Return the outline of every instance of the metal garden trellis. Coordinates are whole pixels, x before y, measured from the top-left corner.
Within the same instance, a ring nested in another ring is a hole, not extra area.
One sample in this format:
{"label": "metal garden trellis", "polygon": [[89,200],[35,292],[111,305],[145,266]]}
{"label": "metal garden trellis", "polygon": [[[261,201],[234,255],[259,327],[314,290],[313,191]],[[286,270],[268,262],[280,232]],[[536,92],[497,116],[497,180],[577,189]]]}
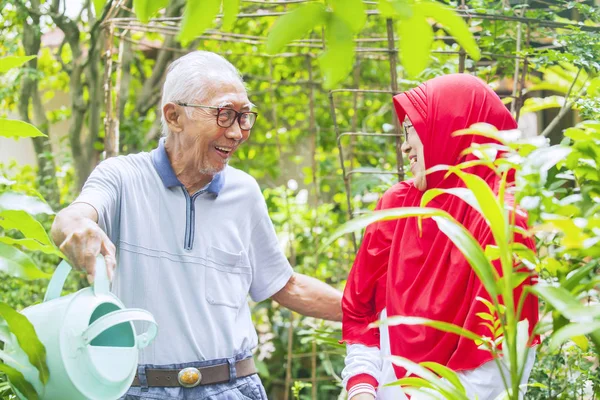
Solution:
{"label": "metal garden trellis", "polygon": [[[396,176],[399,181],[404,179],[404,161],[401,150],[402,140],[398,120],[393,118],[394,126],[392,132],[366,132],[358,128],[357,117],[353,117],[348,130],[338,124],[338,96],[347,95],[352,96],[352,103],[355,110],[360,96],[381,95],[390,96],[399,93],[398,65],[399,61],[394,32],[394,21],[387,19],[380,22],[386,26],[386,36],[360,36],[355,39],[357,61],[354,67],[354,86],[328,91],[331,120],[337,143],[340,165],[345,188],[349,219],[362,211],[353,211],[352,178],[359,174],[384,174]],[[106,35],[104,54],[105,66],[104,84],[106,113],[105,122],[105,149],[107,158],[119,153],[119,97],[122,74],[121,63],[126,42],[147,48],[160,49],[164,46],[145,43],[128,37],[128,32],[154,33],[173,37],[179,32],[180,17],[171,18],[167,17],[153,19],[148,23],[140,23],[125,5],[126,0],[117,0],[112,3],[103,25]],[[292,83],[307,91],[309,116],[308,125],[311,139],[313,200],[316,206],[320,204],[319,182],[317,157],[319,136],[323,129],[317,125],[315,117],[315,94],[320,85],[313,72],[316,53],[324,48],[322,32],[318,32],[310,38],[296,41],[288,45],[289,52],[274,55],[257,54],[266,59],[269,71],[269,92],[271,100],[275,100],[274,87],[279,84],[290,84],[275,81],[273,71],[273,60],[284,58],[300,58],[305,60],[309,80]],[[317,376],[317,344],[313,341],[311,353],[293,355],[293,314],[290,314],[285,385],[285,400],[289,397],[292,381],[309,381],[312,385],[312,398],[316,399],[318,382],[334,379],[328,376]],[[354,161],[358,139],[384,138],[393,144],[396,166],[392,171],[373,171],[356,168]],[[463,0],[456,11],[466,19],[501,21],[507,21],[517,25],[516,47],[521,50],[522,41],[529,42],[531,38],[531,28],[537,26],[553,29],[572,29],[571,24],[527,18],[522,15],[498,15],[479,13],[468,8]],[[515,69],[513,80],[511,111],[518,117],[523,101],[523,96],[528,70],[528,56],[519,54],[493,54],[484,52],[481,62],[493,63],[502,58],[514,59]],[[270,1],[254,0],[241,0],[242,8],[237,18],[244,19],[258,19],[278,17],[286,13],[280,9],[289,5],[308,2],[306,0]],[[390,84],[388,88],[360,88],[360,61],[368,59],[389,63]],[[214,29],[204,33],[198,39],[222,42],[235,42],[255,46],[264,45],[265,37],[224,32]],[[310,378],[293,378],[291,372],[292,359],[310,356],[312,371]],[[460,73],[467,71],[467,54],[461,49],[456,47],[449,50],[438,50],[431,52],[456,56]],[[375,8],[377,1],[364,1],[368,8],[367,13],[372,18],[380,18],[379,13]],[[270,117],[274,125],[278,126],[276,102],[272,101]],[[279,134],[275,134],[274,141],[281,160],[284,156]],[[295,266],[294,244],[290,241],[291,264]],[[600,27],[578,26],[580,30],[600,31]],[[437,39],[452,43],[452,37],[437,35]],[[169,48],[174,52],[187,53],[187,49]],[[357,242],[353,235],[352,240],[356,252]],[[132,17],[119,17],[124,13],[130,13]],[[477,66],[477,62],[473,61],[471,70]],[[345,140],[349,141],[348,146],[343,145]],[[521,33],[524,25],[527,32]],[[288,223],[288,230],[293,231]]]}

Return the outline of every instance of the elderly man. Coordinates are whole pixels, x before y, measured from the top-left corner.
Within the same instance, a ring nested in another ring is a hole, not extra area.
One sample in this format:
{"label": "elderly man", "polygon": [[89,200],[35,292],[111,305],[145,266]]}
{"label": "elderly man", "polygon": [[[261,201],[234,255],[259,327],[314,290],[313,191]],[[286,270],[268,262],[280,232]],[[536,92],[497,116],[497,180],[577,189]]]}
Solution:
{"label": "elderly man", "polygon": [[143,308],[151,312],[159,325],[159,333],[153,344],[141,352],[138,373],[125,398],[180,399],[204,398],[217,399],[267,399],[253,362],[251,350],[258,344],[247,300],[247,294],[256,302],[270,298],[303,315],[341,321],[341,293],[320,281],[294,272],[280,249],[259,186],[251,176],[227,165],[234,152],[248,137],[257,117],[237,69],[223,58],[213,53],[196,51],[176,60],[169,68],[163,89],[162,114],[163,137],[154,151],[108,159],[94,170],[76,201],[58,214],[52,228],[53,239],[76,267],[87,271],[89,280],[93,274],[96,256],[101,253],[105,258],[113,292],[129,307]]}

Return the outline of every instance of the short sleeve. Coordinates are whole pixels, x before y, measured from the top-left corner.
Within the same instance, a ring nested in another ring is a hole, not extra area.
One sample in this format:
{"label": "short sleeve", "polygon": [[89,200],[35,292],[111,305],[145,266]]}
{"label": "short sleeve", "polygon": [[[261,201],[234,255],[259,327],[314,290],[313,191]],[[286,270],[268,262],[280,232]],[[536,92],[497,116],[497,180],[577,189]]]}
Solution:
{"label": "short sleeve", "polygon": [[282,289],[292,276],[293,270],[286,257],[279,245],[275,230],[269,217],[266,204],[262,196],[257,208],[257,221],[251,233],[251,241],[249,249],[249,257],[251,265],[253,269],[253,278],[250,290],[250,295],[253,300],[258,302],[267,299]]}
{"label": "short sleeve", "polygon": [[98,212],[98,224],[103,231],[107,234],[113,243],[118,243],[119,223],[119,215],[122,184],[122,177],[118,159],[112,158],[101,162],[93,171],[85,183],[81,193],[73,203],[85,203],[91,205]]}

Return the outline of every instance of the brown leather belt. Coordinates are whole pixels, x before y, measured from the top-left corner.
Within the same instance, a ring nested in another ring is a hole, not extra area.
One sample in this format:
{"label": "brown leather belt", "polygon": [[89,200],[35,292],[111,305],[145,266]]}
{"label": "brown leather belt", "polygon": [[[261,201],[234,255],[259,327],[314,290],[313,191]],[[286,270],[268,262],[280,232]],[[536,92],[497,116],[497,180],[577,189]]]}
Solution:
{"label": "brown leather belt", "polygon": [[[192,387],[200,385],[207,385],[228,382],[230,379],[229,364],[218,364],[218,365],[196,368],[174,369],[146,369],[146,374],[147,386],[152,387]],[[249,358],[235,362],[236,377],[240,378],[252,375],[258,373],[253,358]],[[141,386],[137,373],[131,386]]]}

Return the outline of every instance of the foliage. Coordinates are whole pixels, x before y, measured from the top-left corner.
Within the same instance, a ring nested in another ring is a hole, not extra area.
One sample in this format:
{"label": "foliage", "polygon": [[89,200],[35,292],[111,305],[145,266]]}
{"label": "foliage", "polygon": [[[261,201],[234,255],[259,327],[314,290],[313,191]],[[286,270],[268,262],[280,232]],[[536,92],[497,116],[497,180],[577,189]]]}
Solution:
{"label": "foliage", "polygon": [[[324,29],[327,49],[320,55],[320,64],[326,88],[332,88],[341,82],[351,71],[354,58],[354,37],[363,27],[366,21],[365,6],[362,0],[328,0],[324,3],[318,2],[308,2],[299,6],[276,21],[269,34],[267,45],[267,51],[274,55],[293,40],[301,39],[314,29]],[[432,18],[445,26],[448,30],[474,59],[479,59],[479,51],[464,21],[450,10],[433,1],[415,3],[397,0],[379,0],[378,5],[379,11],[387,18],[399,18],[404,20],[399,23],[399,31],[403,58],[408,72],[412,75],[416,75],[422,71],[429,59],[429,50],[433,37],[433,31],[426,18]],[[223,13],[221,30],[227,31],[231,29],[240,7],[240,0],[204,0],[202,1],[187,1],[178,38],[185,47],[213,24],[215,19],[222,7]],[[133,4],[137,17],[143,22],[147,22],[168,4],[163,0],[135,0]],[[100,17],[105,0],[95,0],[94,4],[96,15]],[[416,41],[408,39],[415,29],[422,34],[422,40]]]}
{"label": "foliage", "polygon": [[573,342],[566,343],[557,351],[552,351],[547,347],[549,338],[547,337],[537,351],[538,362],[534,366],[531,379],[535,383],[530,386],[527,395],[528,399],[536,400],[559,399],[579,400],[597,398],[600,393],[600,381],[598,371],[598,360],[591,348],[583,350]]}
{"label": "foliage", "polygon": [[[33,217],[38,214],[53,214],[52,210],[42,199],[40,195],[34,197],[9,190],[16,182],[3,177],[0,186],[0,226],[3,234],[0,238],[0,272],[18,278],[31,280],[48,278],[50,276],[40,270],[29,256],[21,249],[40,250],[48,254],[63,256],[54,246],[42,225]],[[26,318],[4,302],[0,302],[0,339],[4,344],[11,343],[12,348],[20,348],[27,356],[30,362],[39,372],[39,380],[44,386],[50,377],[46,359],[46,349],[38,338],[33,326]],[[27,381],[21,372],[5,363],[16,364],[10,355],[0,349],[0,372],[8,377],[11,386],[29,399],[37,399],[38,395],[31,382]],[[37,136],[46,136],[34,127],[24,122],[2,119],[0,127],[0,136],[14,138]],[[0,59],[0,63],[6,71],[12,67],[17,67],[30,60],[32,57],[11,57]],[[22,238],[16,239],[6,234],[16,230]]]}
{"label": "foliage", "polygon": [[[285,368],[288,344],[288,331],[292,317],[294,330],[291,338],[295,356],[292,366],[292,378],[309,378],[311,374],[311,354],[317,349],[315,356],[318,361],[317,376],[332,376],[331,383],[321,382],[318,388],[321,398],[332,398],[337,396],[340,378],[336,377],[343,365],[343,350],[339,348],[331,349],[332,344],[335,345],[334,332],[339,332],[339,325],[290,315],[290,311],[279,307],[270,300],[256,304],[253,308],[253,317],[259,336],[259,344],[255,357],[262,367],[261,378],[271,398],[282,398],[286,373]],[[321,280],[337,286],[342,282],[349,267],[350,259],[353,252],[349,241],[343,241],[337,246],[332,246],[328,255],[317,254],[318,239],[332,233],[341,222],[342,216],[333,212],[331,203],[317,206],[310,202],[307,189],[297,189],[295,182],[290,182],[287,187],[279,187],[265,190],[264,194],[274,223],[278,228],[278,235],[281,245],[294,266],[296,271],[309,274]],[[310,399],[311,390],[305,386],[297,386],[299,398]]]}

